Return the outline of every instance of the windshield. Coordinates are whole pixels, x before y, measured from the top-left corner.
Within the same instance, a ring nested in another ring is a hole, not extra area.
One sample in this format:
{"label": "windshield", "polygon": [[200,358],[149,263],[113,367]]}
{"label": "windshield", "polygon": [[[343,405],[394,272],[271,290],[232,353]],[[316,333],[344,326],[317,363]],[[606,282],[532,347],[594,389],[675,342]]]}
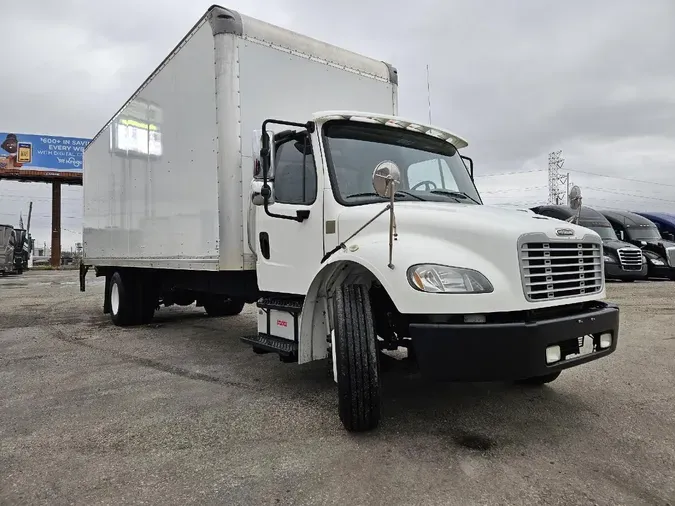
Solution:
{"label": "windshield", "polygon": [[631,240],[661,240],[662,238],[657,228],[655,227],[641,227],[639,228],[628,228],[627,231],[628,235]]}
{"label": "windshield", "polygon": [[419,133],[385,126],[343,121],[331,121],[324,128],[324,141],[334,194],[337,200],[344,205],[358,205],[383,200],[373,192],[372,172],[380,162],[389,160],[397,164],[401,171],[401,181],[395,199],[415,201],[439,201],[457,203],[482,204],[480,197],[456,148],[448,142]]}
{"label": "windshield", "polygon": [[607,226],[603,227],[599,226],[592,226],[587,228],[589,228],[599,234],[603,240],[619,240],[613,228]]}

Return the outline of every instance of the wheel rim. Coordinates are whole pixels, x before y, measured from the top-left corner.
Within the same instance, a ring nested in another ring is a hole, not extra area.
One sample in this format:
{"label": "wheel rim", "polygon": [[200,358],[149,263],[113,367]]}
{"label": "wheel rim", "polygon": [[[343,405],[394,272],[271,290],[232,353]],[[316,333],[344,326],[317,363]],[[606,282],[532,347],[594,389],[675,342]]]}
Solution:
{"label": "wheel rim", "polygon": [[111,310],[113,315],[117,315],[119,310],[119,305],[120,301],[119,290],[117,283],[113,283],[111,289]]}

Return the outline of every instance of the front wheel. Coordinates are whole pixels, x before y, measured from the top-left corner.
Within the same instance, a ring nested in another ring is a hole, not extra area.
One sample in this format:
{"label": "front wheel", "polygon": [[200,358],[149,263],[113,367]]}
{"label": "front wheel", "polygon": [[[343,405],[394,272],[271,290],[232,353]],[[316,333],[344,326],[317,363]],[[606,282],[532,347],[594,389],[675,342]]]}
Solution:
{"label": "front wheel", "polygon": [[336,291],[334,301],[334,315],[335,349],[339,404],[339,415],[344,427],[349,431],[356,432],[371,430],[378,426],[380,419],[381,388],[379,374],[379,355],[369,293],[365,285],[343,285]]}
{"label": "front wheel", "polygon": [[541,386],[545,384],[549,383],[555,380],[560,376],[561,371],[556,372],[541,376],[537,376],[520,380],[515,383],[529,386]]}

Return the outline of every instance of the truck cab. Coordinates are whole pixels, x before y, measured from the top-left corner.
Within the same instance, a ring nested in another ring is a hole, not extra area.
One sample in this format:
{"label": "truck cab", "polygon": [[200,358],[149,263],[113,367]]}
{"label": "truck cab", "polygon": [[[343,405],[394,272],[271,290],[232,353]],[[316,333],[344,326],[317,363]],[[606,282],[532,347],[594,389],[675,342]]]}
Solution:
{"label": "truck cab", "polygon": [[0,225],[0,275],[15,273],[15,250],[16,240],[14,228],[10,225]]}
{"label": "truck cab", "polygon": [[604,260],[605,278],[627,281],[646,279],[648,272],[647,262],[640,249],[632,244],[619,240],[609,221],[598,211],[587,206],[582,207],[579,213],[569,206],[561,205],[542,205],[531,208],[535,213],[568,222],[572,218],[576,218],[575,223],[594,231],[602,238],[604,250]]}
{"label": "truck cab", "polygon": [[658,229],[663,239],[671,242],[675,242],[675,214],[660,212],[634,212],[637,214],[651,221]]}
{"label": "truck cab", "polygon": [[[257,352],[276,351],[302,363],[330,355],[339,392],[341,417],[346,427],[356,430],[373,427],[379,412],[379,350],[407,348],[423,374],[435,379],[476,381],[513,380],[543,385],[555,379],[563,370],[613,353],[618,335],[618,307],[600,301],[605,297],[602,237],[587,228],[519,210],[510,211],[484,205],[472,177],[473,163],[458,152],[469,144],[453,132],[393,116],[355,112],[317,112],[306,125],[272,118],[264,121],[251,184],[248,231],[256,255],[258,284],[262,292],[277,295],[259,303],[259,335],[245,338]],[[275,134],[272,124],[284,129]]]}
{"label": "truck cab", "polygon": [[627,211],[607,210],[599,210],[611,224],[620,239],[641,248],[643,253],[647,260],[649,278],[664,278],[675,280],[675,242],[666,240],[661,235],[656,225],[648,219],[638,214]]}

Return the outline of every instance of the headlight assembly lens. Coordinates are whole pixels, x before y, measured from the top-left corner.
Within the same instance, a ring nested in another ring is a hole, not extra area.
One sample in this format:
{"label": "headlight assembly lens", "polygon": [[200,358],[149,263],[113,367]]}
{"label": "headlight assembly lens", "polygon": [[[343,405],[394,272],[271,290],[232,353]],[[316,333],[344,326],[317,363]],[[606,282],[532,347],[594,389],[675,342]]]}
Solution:
{"label": "headlight assembly lens", "polygon": [[484,275],[477,271],[469,269],[433,264],[422,264],[413,266],[408,269],[408,280],[412,287],[420,291],[432,293],[489,293],[493,291],[493,287],[489,281]]}

